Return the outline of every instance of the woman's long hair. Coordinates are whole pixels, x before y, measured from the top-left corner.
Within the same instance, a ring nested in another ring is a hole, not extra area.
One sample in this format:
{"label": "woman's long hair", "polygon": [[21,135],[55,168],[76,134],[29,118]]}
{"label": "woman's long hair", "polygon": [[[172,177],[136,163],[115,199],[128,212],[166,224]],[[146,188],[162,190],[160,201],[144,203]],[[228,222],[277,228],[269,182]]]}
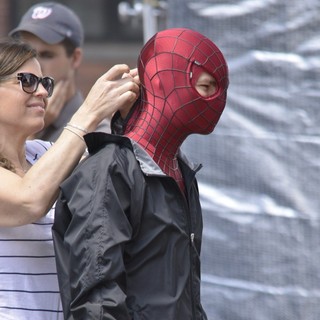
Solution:
{"label": "woman's long hair", "polygon": [[[11,75],[15,72],[25,63],[29,60],[37,57],[37,52],[29,45],[19,40],[10,38],[0,40],[0,84],[7,77]],[[5,157],[0,150],[0,166],[11,171],[15,172],[15,169],[10,160]],[[0,149],[1,151],[1,144]]]}

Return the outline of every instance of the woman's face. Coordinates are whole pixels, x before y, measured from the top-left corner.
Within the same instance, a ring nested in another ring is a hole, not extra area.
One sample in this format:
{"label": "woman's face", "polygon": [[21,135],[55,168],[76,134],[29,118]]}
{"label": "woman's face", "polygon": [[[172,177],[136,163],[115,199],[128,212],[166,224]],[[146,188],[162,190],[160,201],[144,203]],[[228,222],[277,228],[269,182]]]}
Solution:
{"label": "woman's face", "polygon": [[44,125],[44,121],[45,109],[47,105],[47,99],[48,93],[40,82],[37,89],[33,94],[26,93],[22,90],[20,82],[16,78],[16,74],[24,72],[31,73],[39,77],[42,77],[42,71],[39,62],[35,58],[28,61],[12,75],[8,76],[9,79],[0,82],[0,131],[3,135],[7,131],[13,131],[17,134],[20,133],[23,135],[27,136],[41,130]]}

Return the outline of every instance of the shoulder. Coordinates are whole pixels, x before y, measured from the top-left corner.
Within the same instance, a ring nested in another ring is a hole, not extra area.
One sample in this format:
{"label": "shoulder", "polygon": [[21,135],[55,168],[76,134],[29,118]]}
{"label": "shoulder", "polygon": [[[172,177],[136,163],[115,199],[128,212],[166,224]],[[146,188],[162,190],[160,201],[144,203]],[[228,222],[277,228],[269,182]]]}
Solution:
{"label": "shoulder", "polygon": [[103,143],[96,145],[94,149],[88,147],[89,151],[89,155],[79,166],[79,170],[84,170],[87,172],[89,166],[92,170],[93,166],[100,176],[104,171],[107,175],[108,174],[116,169],[126,171],[130,167],[129,163],[135,163],[136,159],[134,154],[129,140],[121,138],[116,140],[115,137],[111,135],[107,135],[107,139],[103,141]]}
{"label": "shoulder", "polygon": [[[89,154],[85,159],[80,162],[73,172],[61,185],[62,189],[71,189],[83,184],[89,185],[90,183],[95,188],[102,180],[104,185],[115,177],[119,180],[126,180],[130,177],[132,177],[133,172],[140,172],[140,168],[131,147],[130,140],[126,139],[115,139],[115,137],[111,135],[99,133],[89,134],[92,139],[93,145],[88,144]],[[89,138],[85,136],[87,143]]]}

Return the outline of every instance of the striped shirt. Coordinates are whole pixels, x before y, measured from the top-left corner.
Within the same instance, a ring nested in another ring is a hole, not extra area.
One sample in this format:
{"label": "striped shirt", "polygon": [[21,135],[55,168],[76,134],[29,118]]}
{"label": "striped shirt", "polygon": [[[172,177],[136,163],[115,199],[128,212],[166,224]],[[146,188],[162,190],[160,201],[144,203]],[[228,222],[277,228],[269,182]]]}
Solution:
{"label": "striped shirt", "polygon": [[[0,320],[62,320],[63,317],[57,278],[55,261],[51,228],[53,223],[54,213],[54,208],[52,208],[47,215],[36,222],[28,225],[10,228],[0,228]],[[34,164],[52,144],[38,140],[32,141],[27,141],[26,148],[26,157],[29,162]]]}

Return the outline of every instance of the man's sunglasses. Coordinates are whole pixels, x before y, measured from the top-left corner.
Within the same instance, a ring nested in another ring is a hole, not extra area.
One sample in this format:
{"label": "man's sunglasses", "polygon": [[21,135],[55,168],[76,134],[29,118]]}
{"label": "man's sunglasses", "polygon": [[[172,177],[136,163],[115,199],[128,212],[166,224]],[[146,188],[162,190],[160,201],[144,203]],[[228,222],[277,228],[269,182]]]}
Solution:
{"label": "man's sunglasses", "polygon": [[51,97],[54,87],[54,79],[50,77],[39,77],[31,73],[18,73],[16,77],[4,78],[3,80],[11,79],[12,78],[16,78],[20,83],[22,90],[27,93],[30,94],[35,93],[38,88],[40,82],[43,86],[49,95],[46,97]]}

